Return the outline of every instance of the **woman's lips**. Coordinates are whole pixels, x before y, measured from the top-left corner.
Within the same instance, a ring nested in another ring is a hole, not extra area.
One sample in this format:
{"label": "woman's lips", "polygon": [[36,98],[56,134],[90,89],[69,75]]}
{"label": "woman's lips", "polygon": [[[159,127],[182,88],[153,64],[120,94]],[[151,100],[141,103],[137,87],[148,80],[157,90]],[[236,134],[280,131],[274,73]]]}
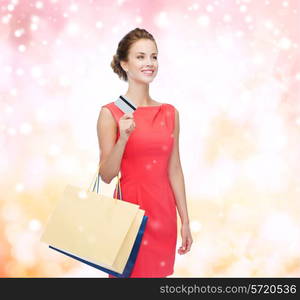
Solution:
{"label": "woman's lips", "polygon": [[144,75],[148,76],[152,76],[154,72],[155,71],[141,71]]}

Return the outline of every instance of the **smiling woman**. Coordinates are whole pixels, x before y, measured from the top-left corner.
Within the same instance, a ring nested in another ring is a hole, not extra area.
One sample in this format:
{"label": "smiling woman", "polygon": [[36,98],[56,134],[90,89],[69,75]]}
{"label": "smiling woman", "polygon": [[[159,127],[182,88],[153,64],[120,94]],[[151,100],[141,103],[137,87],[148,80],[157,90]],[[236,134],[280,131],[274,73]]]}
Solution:
{"label": "smiling woman", "polygon": [[[108,183],[121,172],[120,184],[122,195],[122,200],[137,204],[144,210],[148,220],[136,261],[130,277],[166,277],[174,272],[177,238],[177,221],[176,206],[182,221],[181,235],[182,239],[182,245],[178,250],[178,254],[186,254],[190,249],[192,241],[185,197],[184,182],[179,155],[179,123],[178,110],[170,103],[160,103],[152,99],[149,94],[149,83],[155,78],[158,68],[157,53],[157,46],[152,35],[143,29],[137,28],[130,32],[121,40],[111,65],[114,71],[122,79],[129,82],[128,90],[124,97],[130,99],[137,107],[133,114],[124,114],[122,110],[112,102],[102,106],[98,121],[98,133],[100,153],[100,160],[99,173],[102,179]],[[117,197],[115,188],[114,197]],[[115,277],[109,274],[110,279]]]}
{"label": "smiling woman", "polygon": [[[137,67],[142,66],[145,62],[145,58],[149,64],[150,63],[151,67],[146,67],[145,70],[151,70],[152,74],[142,73],[148,76],[156,75],[155,72],[158,68],[157,59],[158,52],[156,43],[153,37],[150,33],[145,30],[136,28],[136,29],[127,34],[119,43],[118,47],[117,52],[113,57],[113,61],[111,62],[111,66],[113,70],[119,77],[125,81],[128,81],[129,63],[134,63],[135,61]],[[145,44],[143,47],[143,51],[134,51],[139,49],[140,45],[134,45],[138,43],[141,44],[141,43]],[[144,72],[144,69],[140,69],[138,70]],[[149,53],[148,55],[149,50],[154,50]],[[154,63],[152,66],[152,62]]]}

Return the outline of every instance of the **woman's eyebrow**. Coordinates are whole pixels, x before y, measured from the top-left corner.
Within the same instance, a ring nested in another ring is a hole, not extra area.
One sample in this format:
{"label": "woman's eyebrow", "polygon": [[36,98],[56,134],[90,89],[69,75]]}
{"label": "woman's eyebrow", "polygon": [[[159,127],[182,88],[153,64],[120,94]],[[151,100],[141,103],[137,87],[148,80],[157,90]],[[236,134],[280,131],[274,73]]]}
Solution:
{"label": "woman's eyebrow", "polygon": [[[137,55],[139,53],[143,54],[147,54],[143,52],[137,52]],[[158,54],[155,52],[153,53],[151,54]]]}

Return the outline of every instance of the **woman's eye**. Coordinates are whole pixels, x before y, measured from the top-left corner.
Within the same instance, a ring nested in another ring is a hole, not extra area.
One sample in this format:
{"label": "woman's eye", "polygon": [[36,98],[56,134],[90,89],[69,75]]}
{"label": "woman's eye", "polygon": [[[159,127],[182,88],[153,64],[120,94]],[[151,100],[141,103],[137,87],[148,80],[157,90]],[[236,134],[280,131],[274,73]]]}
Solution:
{"label": "woman's eye", "polygon": [[[139,56],[136,58],[143,58],[143,56]],[[157,59],[157,56],[154,56],[155,59]]]}

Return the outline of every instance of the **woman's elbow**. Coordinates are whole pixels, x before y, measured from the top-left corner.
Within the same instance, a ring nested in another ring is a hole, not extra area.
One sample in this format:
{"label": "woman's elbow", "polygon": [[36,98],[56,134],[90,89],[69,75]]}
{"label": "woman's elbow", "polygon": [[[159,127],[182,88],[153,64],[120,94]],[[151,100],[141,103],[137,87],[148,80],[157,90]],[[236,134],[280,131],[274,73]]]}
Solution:
{"label": "woman's elbow", "polygon": [[100,170],[99,175],[102,181],[106,183],[106,184],[110,184],[110,183],[112,179],[110,178],[105,177],[107,176],[103,176],[105,175],[101,173],[101,172]]}

